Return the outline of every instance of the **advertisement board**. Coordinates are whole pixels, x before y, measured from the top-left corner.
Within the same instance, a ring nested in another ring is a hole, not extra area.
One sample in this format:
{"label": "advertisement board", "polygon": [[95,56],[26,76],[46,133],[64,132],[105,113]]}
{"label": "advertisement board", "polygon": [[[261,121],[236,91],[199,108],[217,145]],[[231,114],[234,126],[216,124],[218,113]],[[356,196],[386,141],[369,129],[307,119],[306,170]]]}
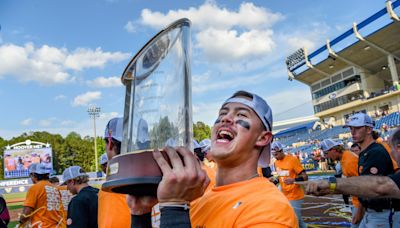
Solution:
{"label": "advertisement board", "polygon": [[51,174],[53,170],[52,155],[52,149],[50,145],[38,142],[27,140],[27,141],[9,146],[7,146],[4,152],[4,165],[3,163],[4,171],[4,178],[18,178],[29,177],[29,166],[34,163],[42,163]]}

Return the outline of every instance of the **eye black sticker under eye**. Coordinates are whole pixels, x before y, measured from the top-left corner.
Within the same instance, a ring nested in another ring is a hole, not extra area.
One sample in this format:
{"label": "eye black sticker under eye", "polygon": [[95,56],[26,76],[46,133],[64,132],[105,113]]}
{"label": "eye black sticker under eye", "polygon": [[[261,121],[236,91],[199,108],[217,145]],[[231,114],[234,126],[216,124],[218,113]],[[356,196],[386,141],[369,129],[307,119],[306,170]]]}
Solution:
{"label": "eye black sticker under eye", "polygon": [[214,125],[220,123],[221,121],[221,119],[219,118],[215,121]]}
{"label": "eye black sticker under eye", "polygon": [[238,124],[244,128],[247,128],[245,129],[250,130],[250,123],[246,122],[248,121],[241,120],[237,120],[236,123],[237,124]]}

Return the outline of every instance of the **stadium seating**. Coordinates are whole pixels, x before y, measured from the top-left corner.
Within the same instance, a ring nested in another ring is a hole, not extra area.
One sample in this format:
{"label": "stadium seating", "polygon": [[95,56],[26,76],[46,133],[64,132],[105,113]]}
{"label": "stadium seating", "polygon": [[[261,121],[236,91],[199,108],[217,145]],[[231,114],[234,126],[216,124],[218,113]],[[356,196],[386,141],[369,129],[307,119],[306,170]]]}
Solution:
{"label": "stadium seating", "polygon": [[[287,146],[286,151],[290,153],[294,153],[298,151],[305,152],[310,154],[316,146],[312,142],[315,140],[321,141],[327,138],[338,139],[340,134],[346,133],[350,132],[348,128],[343,128],[343,126],[336,126],[331,128],[322,130],[316,130],[312,131],[311,129],[307,132],[302,131],[298,131],[298,127],[292,128],[296,131],[285,130],[282,135],[282,133],[275,134],[278,136],[276,140]],[[383,138],[387,137],[393,132],[394,128],[400,126],[400,112],[394,112],[375,121],[375,129],[380,130],[385,123],[391,130],[381,133]],[[300,142],[305,142],[306,144],[302,146],[295,148],[291,146],[295,143],[299,143]]]}

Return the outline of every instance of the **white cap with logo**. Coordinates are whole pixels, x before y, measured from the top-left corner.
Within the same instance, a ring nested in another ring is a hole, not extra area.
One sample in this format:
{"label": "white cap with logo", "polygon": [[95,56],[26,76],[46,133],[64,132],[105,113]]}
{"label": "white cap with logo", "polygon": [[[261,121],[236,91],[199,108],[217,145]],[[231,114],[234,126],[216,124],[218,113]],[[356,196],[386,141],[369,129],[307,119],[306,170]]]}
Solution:
{"label": "white cap with logo", "polygon": [[341,142],[337,142],[331,139],[324,139],[320,144],[320,148],[325,152],[330,150],[331,149],[336,146],[343,145]]}
{"label": "white cap with logo", "polygon": [[364,113],[356,113],[348,118],[344,127],[358,127],[367,126],[373,128],[375,124],[371,117]]}
{"label": "white cap with logo", "polygon": [[84,172],[82,168],[79,166],[72,166],[64,170],[63,175],[63,182],[64,184],[68,181],[76,178],[82,176],[87,176],[86,172]]}
{"label": "white cap with logo", "polygon": [[107,163],[108,162],[108,158],[106,153],[105,153],[101,155],[99,161],[100,159],[100,165],[103,165]]}
{"label": "white cap with logo", "polygon": [[106,127],[105,131],[104,138],[107,139],[110,137],[111,137],[120,142],[122,142],[123,128],[123,118],[119,117],[118,118],[114,118],[109,121]]}

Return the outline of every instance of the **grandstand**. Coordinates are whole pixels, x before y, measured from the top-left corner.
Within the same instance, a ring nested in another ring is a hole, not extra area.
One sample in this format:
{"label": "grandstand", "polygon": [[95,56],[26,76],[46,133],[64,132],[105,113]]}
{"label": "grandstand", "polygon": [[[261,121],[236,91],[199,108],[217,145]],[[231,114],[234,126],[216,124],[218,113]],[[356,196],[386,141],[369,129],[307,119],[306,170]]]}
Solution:
{"label": "grandstand", "polygon": [[[392,128],[400,125],[400,89],[398,73],[400,69],[400,21],[398,16],[400,7],[400,0],[386,2],[386,7],[359,23],[353,23],[352,27],[331,41],[327,40],[325,45],[311,53],[305,48],[300,49],[286,58],[289,80],[296,80],[309,86],[312,96],[312,100],[315,116],[319,119],[317,128],[315,122],[306,123],[276,133],[275,137],[283,143],[290,146],[303,146],[313,140],[321,140],[325,138],[344,138],[349,137],[349,132],[341,126],[350,115],[359,112],[365,112],[376,120],[376,129],[380,129],[385,125]],[[309,146],[303,149],[308,150]]]}

